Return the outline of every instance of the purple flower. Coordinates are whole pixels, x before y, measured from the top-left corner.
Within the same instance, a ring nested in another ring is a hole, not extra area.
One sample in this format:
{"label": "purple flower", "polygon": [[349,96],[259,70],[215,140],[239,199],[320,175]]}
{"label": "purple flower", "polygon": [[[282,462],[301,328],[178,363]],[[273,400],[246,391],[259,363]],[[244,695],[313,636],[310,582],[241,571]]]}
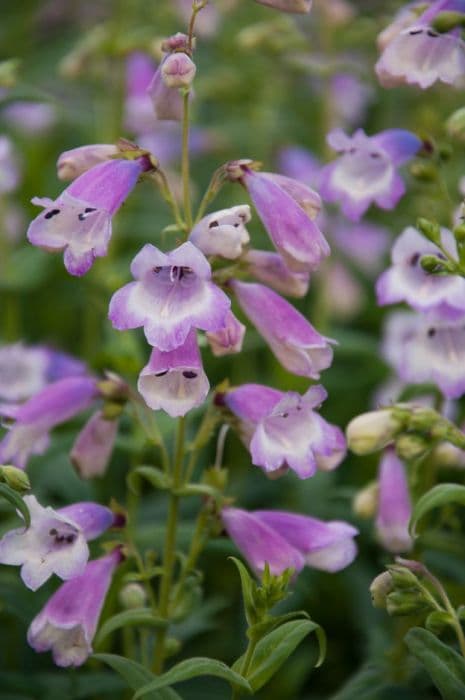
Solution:
{"label": "purple flower", "polygon": [[95,503],[87,502],[77,503],[56,511],[49,507],[42,507],[37,501],[33,495],[23,497],[31,516],[30,528],[21,528],[7,532],[0,540],[0,563],[15,566],[21,566],[21,578],[27,587],[35,591],[54,574],[64,580],[68,580],[83,573],[89,556],[87,541],[94,539],[100,535],[113,524],[114,514],[107,508]]}
{"label": "purple flower", "polygon": [[354,125],[359,123],[363,120],[367,105],[372,96],[372,90],[356,76],[350,73],[337,73],[330,79],[330,86],[332,102],[335,117],[338,124],[347,125]]}
{"label": "purple flower", "polygon": [[280,150],[278,156],[279,169],[288,177],[302,182],[306,184],[310,187],[318,187],[319,174],[321,170],[321,163],[311,152],[304,148],[299,146],[288,146]]}
{"label": "purple flower", "polygon": [[379,464],[379,483],[378,512],[376,520],[376,531],[382,545],[390,552],[397,553],[409,551],[412,547],[413,543],[408,531],[408,527],[412,510],[408,485],[404,466],[395,453],[394,449],[387,449]]}
{"label": "purple flower", "polygon": [[120,549],[115,549],[110,554],[88,563],[82,574],[65,583],[54,593],[40,613],[33,620],[28,631],[28,643],[38,652],[52,651],[54,661],[59,667],[81,666],[92,652],[91,642],[95,633],[101,610],[115,569],[122,559]]}
{"label": "purple flower", "polygon": [[349,222],[339,217],[335,219],[331,218],[330,232],[329,236],[331,243],[335,245],[344,256],[351,259],[366,273],[372,273],[380,268],[383,262],[384,255],[390,246],[390,236],[388,230],[370,222],[359,222],[355,224]]}
{"label": "purple flower", "polygon": [[193,82],[196,72],[196,66],[188,54],[180,51],[168,55],[163,61],[160,67],[162,80],[167,88],[189,88]]}
{"label": "purple flower", "polygon": [[278,10],[290,13],[300,13],[302,14],[310,12],[312,4],[312,0],[254,0],[259,3]]}
{"label": "purple flower", "polygon": [[322,386],[313,386],[302,396],[295,392],[280,392],[267,387],[253,384],[247,384],[227,392],[224,400],[229,409],[242,420],[243,435],[249,444],[253,464],[261,467],[268,473],[282,473],[283,469],[291,468],[301,479],[312,477],[318,469],[325,471],[334,469],[339,465],[346,453],[346,443],[342,430],[326,422],[314,409],[320,406],[327,395]]}
{"label": "purple flower", "polygon": [[16,100],[2,108],[2,118],[6,120],[10,127],[19,130],[28,135],[37,136],[50,129],[56,121],[57,116],[55,108],[50,104],[28,101]]}
{"label": "purple flower", "polygon": [[354,317],[360,310],[365,300],[365,293],[359,281],[349,268],[339,261],[335,260],[330,262],[326,267],[319,293],[322,297],[324,306],[330,311],[332,317],[336,319],[349,319]]}
{"label": "purple flower", "polygon": [[191,242],[187,242],[168,254],[163,253],[151,244],[145,245],[132,262],[131,271],[136,281],[126,285],[115,293],[110,302],[109,317],[114,327],[120,330],[132,329],[143,326],[147,340],[152,345],[165,352],[173,350],[184,343],[191,328],[197,328],[208,331],[217,331],[223,326],[230,304],[228,297],[216,286],[211,282],[211,271],[209,263],[201,252]]}
{"label": "purple flower", "polygon": [[404,130],[392,129],[380,132],[376,135],[369,137],[359,128],[351,138],[338,128],[329,133],[327,140],[330,146],[341,154],[339,158],[324,167],[321,174],[321,194],[326,201],[339,203],[344,214],[351,220],[358,221],[373,202],[383,209],[393,209],[405,191],[405,186],[397,171],[398,167],[413,157],[421,146],[421,141],[412,133]]}
{"label": "purple flower", "polygon": [[252,249],[246,252],[243,259],[247,264],[249,274],[266,285],[271,287],[282,294],[297,297],[304,297],[307,293],[310,281],[310,273],[307,271],[295,271],[288,268],[280,254],[272,252]]}
{"label": "purple flower", "polygon": [[0,463],[11,464],[24,469],[30,454],[42,454],[48,446],[48,433],[55,426],[68,420],[80,412],[88,408],[98,396],[98,392],[95,379],[86,376],[65,378],[48,385],[23,404],[15,409],[14,414],[15,422],[0,442]]}
{"label": "purple flower", "polygon": [[155,63],[150,55],[142,52],[134,52],[128,55],[126,66],[126,87],[125,116],[124,120],[126,128],[133,133],[145,133],[151,131],[154,127],[154,119],[153,108],[149,97],[147,93],[148,88],[152,80],[156,67]]}
{"label": "purple flower", "polygon": [[20,182],[20,170],[18,160],[11,141],[7,136],[0,135],[0,194],[5,194],[13,192],[18,186]]}
{"label": "purple flower", "polygon": [[217,357],[233,354],[237,353],[241,351],[246,328],[234,315],[232,312],[228,312],[224,325],[219,331],[206,333],[206,337],[213,354]]}
{"label": "purple flower", "polygon": [[59,179],[65,181],[73,180],[88,170],[101,163],[110,160],[115,156],[119,154],[119,149],[114,144],[89,144],[66,151],[61,153],[57,161],[57,175]]}
{"label": "purple flower", "polygon": [[118,420],[114,419],[107,419],[100,410],[92,415],[77,437],[70,453],[70,460],[81,478],[88,479],[98,476],[102,476],[105,472],[112,453],[118,430]]}
{"label": "purple flower", "polygon": [[332,521],[326,522],[312,517],[281,511],[257,511],[249,512],[235,508],[223,508],[222,513],[222,520],[229,535],[257,575],[262,573],[267,562],[272,574],[278,575],[288,568],[292,568],[298,573],[306,566],[333,573],[347,567],[355,558],[357,551],[353,538],[358,534],[358,530],[346,522],[340,521]]}
{"label": "purple flower", "polygon": [[308,321],[292,306],[280,296],[263,285],[231,281],[231,286],[235,293],[242,309],[266,341],[277,358],[288,371],[301,376],[318,379],[320,371],[329,367],[332,361],[333,353],[329,344],[331,341],[318,333]]}
{"label": "purple flower", "polygon": [[230,177],[241,182],[247,189],[259,216],[277,250],[291,269],[302,270],[315,270],[330,252],[327,242],[316,224],[313,220],[321,209],[321,200],[318,194],[309,187],[298,181],[282,175],[252,170],[246,162],[230,163]]}
{"label": "purple flower", "polygon": [[435,17],[442,12],[450,10],[465,13],[465,3],[461,0],[436,0],[419,17],[403,15],[405,20],[410,20],[408,25],[399,31],[392,31],[391,36],[385,34],[381,43],[384,44],[382,54],[375,67],[376,73],[383,87],[393,87],[404,83],[417,85],[425,90],[438,80],[447,84],[458,84],[465,74],[465,44],[461,38],[460,31],[455,29],[447,32],[438,32],[432,26]]}
{"label": "purple flower", "polygon": [[171,351],[162,351],[156,348],[152,352],[149,362],[141,372],[138,383],[138,389],[149,407],[155,410],[162,409],[173,417],[184,415],[190,410],[204,402],[209,389],[209,383],[203,368],[195,331],[191,330],[188,334],[184,343]]}
{"label": "purple flower", "polygon": [[246,225],[251,219],[250,209],[249,205],[240,205],[211,213],[200,220],[193,229],[189,237],[190,241],[195,245],[207,256],[218,256],[228,259],[237,259],[242,253],[242,249],[250,240]]}
{"label": "purple flower", "polygon": [[385,329],[383,344],[383,354],[403,381],[409,383],[435,383],[446,397],[451,399],[461,397],[465,392],[465,329],[461,326],[443,324],[412,312],[395,312],[389,316]]}
{"label": "purple flower", "polygon": [[[382,274],[377,283],[376,290],[379,304],[384,305],[405,301],[416,310],[423,312],[431,312],[430,318],[447,321],[457,321],[465,316],[465,279],[456,275],[436,275],[425,272],[421,266],[421,256],[426,255],[434,255],[441,258],[445,257],[437,246],[423,237],[414,227],[408,227],[396,241],[392,250],[392,266]],[[457,258],[455,239],[452,233],[446,229],[441,229],[441,244],[453,257]]]}
{"label": "purple flower", "polygon": [[89,270],[95,259],[106,255],[111,235],[111,219],[134,187],[140,174],[147,168],[146,161],[142,158],[134,161],[124,160],[113,160],[102,163],[88,170],[71,183],[55,201],[45,198],[33,198],[33,203],[44,207],[44,211],[30,224],[27,235],[30,242],[46,250],[64,250],[64,262],[67,270],[71,275],[81,276]]}
{"label": "purple flower", "polygon": [[[195,74],[195,67],[191,60],[189,65],[179,66],[179,55],[186,58],[180,60],[190,59],[186,52],[189,52],[188,38],[185,34],[179,33],[163,41],[162,47],[166,54],[157,69],[147,90],[151,99],[156,119],[161,120],[170,120],[181,121],[183,113],[183,97],[176,82],[170,85],[170,69],[166,66],[174,61],[177,70],[178,66],[182,72],[185,68],[189,85]],[[183,78],[176,72],[176,77]]]}
{"label": "purple flower", "polygon": [[0,347],[0,399],[9,402],[19,402],[30,398],[49,383],[68,376],[81,375],[86,374],[86,367],[82,362],[68,355],[43,346],[26,346],[21,343],[17,343]]}

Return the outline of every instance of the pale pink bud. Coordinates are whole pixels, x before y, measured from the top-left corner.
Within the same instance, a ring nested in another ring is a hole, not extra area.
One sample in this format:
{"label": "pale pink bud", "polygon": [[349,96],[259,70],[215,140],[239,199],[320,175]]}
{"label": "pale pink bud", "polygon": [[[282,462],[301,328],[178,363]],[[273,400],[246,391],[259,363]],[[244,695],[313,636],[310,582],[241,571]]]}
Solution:
{"label": "pale pink bud", "polygon": [[173,53],[166,57],[161,66],[161,72],[163,81],[166,86],[170,88],[189,88],[192,83],[196,73],[196,65],[186,53],[178,52]]}
{"label": "pale pink bud", "polygon": [[109,160],[119,152],[117,147],[112,144],[91,144],[72,149],[64,152],[59,156],[57,163],[57,175],[60,180],[65,181],[73,180],[91,168],[100,163]]}

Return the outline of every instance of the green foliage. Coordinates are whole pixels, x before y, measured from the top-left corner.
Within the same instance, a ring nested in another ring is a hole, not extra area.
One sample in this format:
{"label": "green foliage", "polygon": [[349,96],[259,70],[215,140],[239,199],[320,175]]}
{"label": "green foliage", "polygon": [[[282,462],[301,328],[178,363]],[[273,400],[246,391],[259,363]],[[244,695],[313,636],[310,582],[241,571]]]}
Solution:
{"label": "green foliage", "polygon": [[429,631],[419,628],[412,628],[405,637],[405,642],[412,655],[423,665],[441,694],[443,700],[463,700],[465,696],[465,659],[447,645],[440,641]]}

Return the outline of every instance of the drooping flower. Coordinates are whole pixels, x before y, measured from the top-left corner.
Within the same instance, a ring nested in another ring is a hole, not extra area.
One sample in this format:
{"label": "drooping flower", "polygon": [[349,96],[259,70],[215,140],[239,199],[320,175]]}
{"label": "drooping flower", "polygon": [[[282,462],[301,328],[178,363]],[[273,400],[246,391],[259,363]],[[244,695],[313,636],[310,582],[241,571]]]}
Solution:
{"label": "drooping flower", "polygon": [[237,353],[241,351],[246,328],[234,315],[232,312],[228,312],[224,325],[221,329],[215,332],[207,332],[206,337],[213,354],[218,357]]}
{"label": "drooping flower", "polygon": [[417,18],[413,11],[410,16],[404,15],[404,22],[410,22],[398,32],[395,27],[400,27],[400,18],[391,33],[384,33],[381,43],[383,47],[382,53],[375,67],[376,72],[382,86],[388,88],[407,83],[417,85],[424,90],[437,81],[453,85],[460,83],[465,75],[465,43],[461,37],[460,28],[444,32],[436,31],[433,25],[436,17],[442,12],[452,11],[465,14],[465,2],[461,0],[438,0],[429,5]]}
{"label": "drooping flower", "polygon": [[252,249],[246,252],[242,259],[247,263],[249,274],[254,277],[260,282],[271,287],[276,291],[282,294],[297,297],[302,297],[306,295],[310,281],[310,273],[307,271],[297,271],[289,269],[279,253]]}
{"label": "drooping flower", "polygon": [[27,587],[35,591],[54,574],[64,580],[68,580],[83,573],[89,556],[87,542],[99,536],[113,524],[114,516],[109,509],[96,503],[88,502],[77,503],[59,510],[41,506],[33,495],[23,497],[32,518],[30,526],[7,532],[0,540],[0,563],[15,566],[21,566],[21,578]]}
{"label": "drooping flower", "polygon": [[134,187],[141,173],[149,167],[144,157],[133,161],[117,159],[101,163],[85,172],[72,182],[55,201],[45,198],[34,198],[32,203],[44,207],[44,211],[30,224],[27,235],[30,242],[46,250],[55,251],[64,250],[64,264],[70,274],[81,276],[89,270],[95,259],[106,255],[111,235],[111,219]]}
{"label": "drooping flower", "polygon": [[321,174],[320,191],[326,201],[340,204],[343,212],[350,220],[358,221],[373,202],[383,209],[393,209],[405,192],[405,185],[397,171],[398,167],[413,157],[421,147],[421,141],[413,133],[399,129],[389,129],[370,137],[360,128],[350,138],[342,130],[336,129],[329,133],[327,140],[329,145],[341,154],[338,158],[324,167]]}
{"label": "drooping flower", "polygon": [[28,631],[28,644],[38,652],[52,651],[54,662],[60,667],[81,666],[92,652],[92,642],[106,595],[115,569],[122,559],[121,550],[115,549],[110,554],[88,563],[83,573],[62,585],[50,598],[43,609],[33,620]]}
{"label": "drooping flower", "polygon": [[412,548],[413,542],[409,532],[408,527],[412,511],[409,490],[404,466],[396,455],[394,450],[390,447],[385,453],[380,462],[379,469],[378,513],[376,520],[376,531],[382,545],[390,552],[399,553],[408,551]]}
{"label": "drooping flower", "polygon": [[289,267],[294,270],[315,270],[330,252],[328,244],[314,220],[321,208],[321,200],[318,194],[308,186],[294,179],[281,175],[253,170],[249,161],[237,161],[229,164],[228,173],[230,179],[241,182],[247,189],[259,216],[277,250],[282,256]]}
{"label": "drooping flower", "polygon": [[0,442],[0,463],[11,464],[24,469],[30,454],[42,454],[48,446],[49,436],[49,431],[57,425],[68,420],[78,413],[87,409],[98,396],[97,384],[95,379],[84,375],[61,379],[49,385],[34,395],[22,405],[16,408],[13,415],[15,422]]}
{"label": "drooping flower", "polygon": [[184,343],[191,328],[197,328],[208,331],[216,331],[223,327],[230,304],[228,297],[216,286],[211,282],[211,271],[209,263],[201,252],[189,241],[166,255],[150,244],[145,245],[132,262],[131,271],[136,280],[126,285],[115,293],[110,302],[109,317],[114,327],[120,330],[132,329],[143,326],[146,337],[149,343],[160,350],[166,352],[173,350]]}
{"label": "drooping flower", "polygon": [[295,392],[281,392],[268,387],[254,384],[245,384],[226,393],[224,403],[241,421],[242,435],[249,447],[253,464],[262,467],[266,473],[279,473],[290,468],[302,479],[311,477],[319,469],[325,471],[335,469],[346,455],[346,445],[344,435],[339,428],[328,423],[314,410],[321,405],[327,395],[322,386],[313,386],[302,396]]}
{"label": "drooping flower", "polygon": [[[190,58],[189,40],[186,34],[178,33],[163,41],[162,48],[166,54],[157,69],[147,90],[151,99],[156,119],[161,120],[170,120],[181,121],[183,112],[183,97],[179,89],[179,81],[187,80],[187,86],[190,85],[195,75],[195,66]],[[167,64],[173,64],[170,69]]]}
{"label": "drooping flower", "polygon": [[[423,312],[430,312],[430,318],[436,318],[441,321],[457,321],[465,317],[465,279],[456,275],[439,275],[426,273],[421,266],[422,255],[433,255],[440,258],[444,258],[443,254],[435,244],[427,240],[413,227],[408,227],[395,242],[392,251],[392,266],[381,275],[376,286],[378,304],[383,305],[405,301],[416,310]],[[451,256],[457,258],[455,239],[452,233],[446,229],[441,230],[441,243]]]}
{"label": "drooping flower", "polygon": [[218,256],[228,259],[237,259],[242,253],[243,247],[251,240],[245,225],[251,220],[250,206],[246,205],[239,205],[230,208],[211,213],[199,221],[190,234],[189,240],[207,256],[211,255]]}
{"label": "drooping flower", "polygon": [[57,161],[57,175],[60,180],[67,181],[74,180],[88,170],[101,163],[111,159],[119,153],[118,147],[112,144],[89,144],[72,149],[61,153]]}
{"label": "drooping flower", "polygon": [[465,329],[461,326],[440,323],[413,312],[395,312],[389,316],[385,328],[383,344],[383,354],[403,381],[407,383],[435,383],[446,397],[451,399],[461,397],[465,392]]}
{"label": "drooping flower", "polygon": [[94,412],[77,437],[70,453],[70,460],[81,478],[88,479],[98,476],[102,476],[105,472],[112,453],[118,430],[118,419],[106,419],[101,410]]}
{"label": "drooping flower", "polygon": [[227,532],[256,574],[261,575],[267,562],[272,574],[281,575],[286,568],[293,568],[297,574],[306,566],[332,573],[339,571],[351,564],[358,552],[353,538],[358,534],[358,530],[346,522],[340,521],[324,521],[308,516],[280,511],[255,511],[249,512],[236,508],[223,508],[221,516]]}
{"label": "drooping flower", "polygon": [[125,112],[124,121],[126,128],[131,132],[138,134],[149,132],[153,129],[155,120],[151,101],[147,93],[148,88],[152,80],[156,67],[155,63],[150,55],[139,51],[130,53],[126,62],[126,97],[124,107]]}
{"label": "drooping flower", "polygon": [[272,351],[284,367],[294,374],[311,378],[318,379],[321,371],[329,367],[332,361],[333,353],[330,345],[331,341],[318,333],[308,321],[291,305],[276,293],[261,284],[244,283],[234,280],[230,284],[237,297],[240,306],[269,345]]}
{"label": "drooping flower", "polygon": [[254,0],[259,3],[275,9],[289,13],[297,13],[304,14],[310,12],[312,4],[312,0]]}
{"label": "drooping flower", "polygon": [[171,351],[162,351],[156,348],[152,352],[149,362],[139,375],[138,389],[148,405],[155,410],[161,409],[167,412],[172,417],[183,416],[191,409],[203,403],[209,390],[209,383],[203,368],[195,331],[191,330],[188,334],[184,343]]}
{"label": "drooping flower", "polygon": [[20,342],[0,347],[0,399],[9,402],[19,402],[30,398],[49,383],[68,376],[81,375],[85,374],[87,370],[84,363],[68,355],[44,346],[26,346]]}
{"label": "drooping flower", "polygon": [[160,67],[162,80],[167,88],[190,88],[196,73],[196,66],[188,54],[181,52],[176,52],[168,55]]}

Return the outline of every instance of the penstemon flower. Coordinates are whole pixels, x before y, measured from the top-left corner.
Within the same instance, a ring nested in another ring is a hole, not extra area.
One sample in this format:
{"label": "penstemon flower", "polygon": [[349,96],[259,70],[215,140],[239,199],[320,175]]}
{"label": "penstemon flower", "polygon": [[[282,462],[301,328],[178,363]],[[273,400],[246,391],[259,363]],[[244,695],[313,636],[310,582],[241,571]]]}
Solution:
{"label": "penstemon flower", "polygon": [[226,530],[253,570],[259,575],[264,569],[266,562],[272,574],[280,574],[287,568],[293,568],[297,574],[306,566],[333,573],[347,567],[354,559],[357,553],[354,537],[358,534],[358,530],[346,522],[340,521],[332,521],[326,522],[312,517],[281,511],[248,511],[229,507],[223,509],[221,514]]}
{"label": "penstemon flower", "polygon": [[131,132],[135,134],[143,134],[154,130],[154,116],[152,103],[147,93],[148,88],[153,78],[156,67],[152,57],[146,53],[139,51],[130,53],[126,61],[126,96],[124,104],[124,123],[126,128]]}
{"label": "penstemon flower", "polygon": [[381,543],[388,551],[396,553],[407,552],[412,548],[413,542],[408,530],[411,513],[411,506],[409,490],[404,466],[395,453],[393,449],[388,448],[380,461],[378,481],[379,485],[378,496],[378,512],[376,520],[376,531]]}
{"label": "penstemon flower", "polygon": [[234,315],[232,312],[228,312],[224,325],[221,329],[215,332],[207,332],[206,337],[211,350],[214,356],[218,357],[238,353],[241,351],[246,328]]}
{"label": "penstemon flower", "polygon": [[44,211],[30,224],[27,235],[30,242],[46,250],[55,251],[64,250],[64,264],[70,274],[80,276],[86,273],[91,267],[96,257],[106,256],[112,232],[111,219],[135,186],[140,175],[151,167],[145,157],[133,161],[117,159],[101,163],[87,170],[70,184],[66,190],[55,200],[37,197],[32,200],[34,204],[44,207]]}
{"label": "penstemon flower", "polygon": [[237,258],[242,254],[243,248],[251,240],[245,225],[251,220],[250,206],[246,205],[241,205],[211,213],[199,221],[190,234],[189,240],[207,256],[218,256],[232,260]]}
{"label": "penstemon flower", "polygon": [[329,202],[340,204],[343,213],[351,220],[358,221],[373,202],[383,209],[393,209],[405,192],[405,185],[397,171],[398,167],[412,158],[421,147],[421,141],[411,132],[399,129],[390,129],[369,137],[359,128],[350,138],[340,128],[328,133],[327,141],[330,146],[341,154],[337,159],[323,168],[321,173],[320,188],[323,199]]}
{"label": "penstemon flower", "polygon": [[109,554],[99,559],[89,562],[82,574],[63,584],[50,598],[43,609],[33,620],[28,630],[28,643],[38,652],[52,651],[53,660],[59,667],[81,666],[92,652],[92,641],[107,592],[110,586],[113,573],[122,559],[121,550],[115,549]]}
{"label": "penstemon flower", "polygon": [[178,33],[164,41],[162,47],[166,54],[157,69],[147,90],[151,99],[156,119],[161,120],[170,120],[181,121],[183,112],[183,97],[178,87],[190,87],[196,72],[195,65],[189,55],[188,38],[186,34]]}
{"label": "penstemon flower", "polygon": [[54,574],[66,581],[83,573],[89,556],[87,541],[97,538],[114,523],[114,515],[109,509],[96,503],[88,502],[77,503],[55,511],[50,507],[44,507],[39,504],[34,496],[25,496],[24,500],[29,510],[31,518],[31,526],[7,532],[0,540],[0,563],[21,567],[21,578],[27,587],[35,591],[41,586]]}
{"label": "penstemon flower", "polygon": [[249,274],[260,282],[271,287],[278,292],[285,295],[297,297],[301,297],[305,296],[308,290],[310,282],[310,273],[307,271],[296,271],[292,270],[288,267],[279,253],[267,251],[251,249],[244,254],[243,259],[247,264]]}
{"label": "penstemon flower", "polygon": [[78,435],[70,452],[70,460],[81,478],[87,479],[104,475],[111,456],[118,431],[118,420],[106,418],[101,410],[97,410],[91,417]]}
{"label": "penstemon flower", "polygon": [[75,179],[91,168],[101,163],[112,159],[119,154],[118,147],[112,144],[91,144],[79,147],[61,153],[57,161],[57,175],[60,180],[67,181]]}
{"label": "penstemon flower", "polygon": [[120,330],[132,329],[143,326],[147,341],[152,345],[165,352],[173,350],[184,343],[191,328],[197,328],[208,331],[216,331],[222,328],[230,307],[230,300],[218,287],[211,282],[211,271],[209,263],[201,252],[191,242],[186,242],[166,255],[151,244],[145,245],[132,262],[131,271],[136,280],[126,285],[115,293],[110,302],[109,317],[114,327]]}

